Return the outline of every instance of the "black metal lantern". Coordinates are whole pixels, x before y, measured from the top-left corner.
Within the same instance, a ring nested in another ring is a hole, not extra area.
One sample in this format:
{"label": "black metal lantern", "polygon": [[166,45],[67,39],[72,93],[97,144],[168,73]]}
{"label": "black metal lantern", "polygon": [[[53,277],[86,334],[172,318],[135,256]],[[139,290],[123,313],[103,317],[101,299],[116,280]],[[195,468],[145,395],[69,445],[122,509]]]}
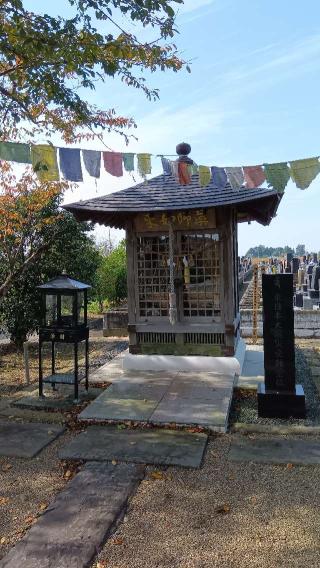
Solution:
{"label": "black metal lantern", "polygon": [[[78,343],[85,340],[85,386],[88,391],[88,372],[89,368],[88,349],[89,329],[87,325],[87,292],[90,286],[70,278],[65,274],[63,274],[38,287],[41,294],[42,314],[39,332],[39,396],[43,397],[43,383],[50,383],[54,389],[56,384],[74,384],[74,399],[78,402],[78,388],[79,384],[78,367]],[[74,343],[74,373],[55,373],[55,343]],[[42,343],[51,341],[51,375],[43,378],[42,351]]]}

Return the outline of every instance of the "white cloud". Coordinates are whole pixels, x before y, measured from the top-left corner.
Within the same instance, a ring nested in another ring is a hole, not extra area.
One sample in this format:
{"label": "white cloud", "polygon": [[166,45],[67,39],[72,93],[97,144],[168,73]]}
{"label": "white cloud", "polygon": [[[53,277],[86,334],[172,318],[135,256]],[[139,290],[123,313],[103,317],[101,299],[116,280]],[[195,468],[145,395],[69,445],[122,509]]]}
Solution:
{"label": "white cloud", "polygon": [[[180,14],[184,14],[196,11],[206,6],[212,5],[215,3],[214,0],[184,0],[184,4],[180,5],[178,9]],[[174,8],[174,3],[173,6]]]}
{"label": "white cloud", "polygon": [[243,83],[244,86],[248,86],[252,80],[251,87],[259,79],[258,86],[266,82],[293,77],[299,73],[317,69],[320,65],[320,34],[315,34],[293,44],[288,44],[282,49],[282,53],[279,45],[275,46],[272,54],[272,44],[265,52],[261,51],[261,61],[257,64],[252,64],[249,59],[247,65],[241,66],[230,72],[223,73],[221,79],[228,84],[233,83]]}

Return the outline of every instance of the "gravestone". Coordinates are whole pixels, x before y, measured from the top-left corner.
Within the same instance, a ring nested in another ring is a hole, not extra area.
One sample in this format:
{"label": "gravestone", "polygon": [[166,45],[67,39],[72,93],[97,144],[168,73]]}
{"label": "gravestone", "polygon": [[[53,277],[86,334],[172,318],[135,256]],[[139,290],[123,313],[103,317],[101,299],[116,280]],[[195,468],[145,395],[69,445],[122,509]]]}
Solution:
{"label": "gravestone", "polygon": [[311,284],[311,288],[314,290],[319,290],[320,269],[320,266],[316,265],[315,265],[313,269],[312,276]]}
{"label": "gravestone", "polygon": [[301,292],[297,292],[295,296],[295,304],[297,308],[303,308],[303,294]]}
{"label": "gravestone", "polygon": [[300,264],[300,259],[294,256],[291,262],[291,267],[293,275],[294,274],[298,274],[298,272]]}
{"label": "gravestone", "polygon": [[265,382],[258,385],[258,416],[263,417],[274,417],[285,418],[290,417],[301,418],[305,417],[305,398],[302,386],[295,384],[295,357],[294,334],[293,287],[293,274],[262,274],[264,355]]}

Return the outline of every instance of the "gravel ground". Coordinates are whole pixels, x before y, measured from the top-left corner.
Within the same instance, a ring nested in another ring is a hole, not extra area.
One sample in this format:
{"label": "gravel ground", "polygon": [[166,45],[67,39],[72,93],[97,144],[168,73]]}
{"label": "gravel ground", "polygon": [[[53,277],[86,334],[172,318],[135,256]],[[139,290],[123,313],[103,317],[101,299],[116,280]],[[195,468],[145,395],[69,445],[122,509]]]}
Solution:
{"label": "gravel ground", "polygon": [[[24,364],[22,353],[18,353],[11,345],[2,345],[0,348],[0,396],[9,396],[25,387]],[[89,353],[89,373],[93,372],[110,360],[123,350],[128,347],[128,341],[124,338],[109,338],[103,337],[101,331],[90,330]],[[69,344],[57,344],[57,358],[56,365],[57,371],[66,372],[73,368],[73,346]],[[37,383],[38,379],[38,343],[32,343],[29,348],[30,382]],[[51,358],[50,344],[45,344],[46,348],[46,356],[44,360],[44,370],[50,372]],[[80,372],[84,373],[84,358],[81,359],[81,353],[84,352],[84,344],[81,344],[80,355],[80,365],[82,365]]]}
{"label": "gravel ground", "polygon": [[319,480],[320,466],[277,466],[229,462],[227,456],[231,437],[227,435],[210,441],[204,465],[201,470],[181,470],[170,468],[152,477],[152,469],[148,468],[148,473],[131,502],[123,523],[105,546],[92,568],[263,568],[303,568],[318,568],[320,564],[320,503]]}
{"label": "gravel ground", "polygon": [[[32,525],[58,492],[62,490],[67,482],[74,474],[75,464],[61,462],[58,457],[59,449],[69,441],[77,432],[78,425],[73,421],[73,413],[66,413],[70,429],[46,448],[35,458],[31,459],[6,458],[0,456],[0,560],[13,545],[22,538],[25,533]],[[127,347],[127,341],[111,338],[103,338],[101,345],[102,349],[95,348],[96,355],[91,360],[91,367],[92,371],[112,358]],[[0,415],[2,406],[22,388],[20,384],[11,385],[0,383]],[[49,423],[54,416],[60,417],[60,413],[54,414],[34,411],[33,414],[42,416],[42,421],[47,419]]]}
{"label": "gravel ground", "polygon": [[287,424],[320,425],[320,399],[311,374],[310,367],[304,355],[304,351],[301,347],[296,347],[296,383],[303,386],[306,398],[306,419],[268,419],[258,417],[257,408],[257,400],[256,393],[251,391],[235,391],[232,403],[229,422],[231,424],[238,422],[245,423],[286,425]]}
{"label": "gravel ground", "polygon": [[2,558],[16,542],[20,540],[25,533],[45,509],[56,493],[62,490],[67,482],[73,476],[73,469],[69,468],[67,464],[63,466],[58,457],[58,452],[61,446],[66,444],[74,434],[67,432],[60,437],[41,452],[37,457],[32,459],[8,458],[0,457],[0,558]]}

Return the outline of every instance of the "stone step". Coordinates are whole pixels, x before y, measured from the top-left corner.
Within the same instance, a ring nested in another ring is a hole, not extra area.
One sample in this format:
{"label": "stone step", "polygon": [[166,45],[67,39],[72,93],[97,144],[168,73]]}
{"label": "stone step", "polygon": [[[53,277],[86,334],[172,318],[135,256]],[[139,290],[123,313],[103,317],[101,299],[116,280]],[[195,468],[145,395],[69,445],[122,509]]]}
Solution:
{"label": "stone step", "polygon": [[309,465],[320,464],[320,442],[317,440],[310,440],[295,438],[288,439],[284,438],[276,437],[265,439],[251,439],[241,436],[233,438],[229,454],[230,461],[251,462],[274,464],[284,464]]}
{"label": "stone step", "polygon": [[0,562],[0,568],[85,568],[89,566],[112,529],[124,511],[129,497],[135,490],[144,473],[143,467],[130,464],[124,464],[116,465],[92,462],[87,464],[55,499],[38,521],[18,544]]}
{"label": "stone step", "polygon": [[193,433],[175,430],[155,429],[119,429],[113,426],[89,426],[86,431],[81,433],[59,452],[61,459],[67,459],[97,461],[109,461],[113,460],[145,464],[168,465],[174,465],[182,467],[200,468],[208,438],[205,433]]}

